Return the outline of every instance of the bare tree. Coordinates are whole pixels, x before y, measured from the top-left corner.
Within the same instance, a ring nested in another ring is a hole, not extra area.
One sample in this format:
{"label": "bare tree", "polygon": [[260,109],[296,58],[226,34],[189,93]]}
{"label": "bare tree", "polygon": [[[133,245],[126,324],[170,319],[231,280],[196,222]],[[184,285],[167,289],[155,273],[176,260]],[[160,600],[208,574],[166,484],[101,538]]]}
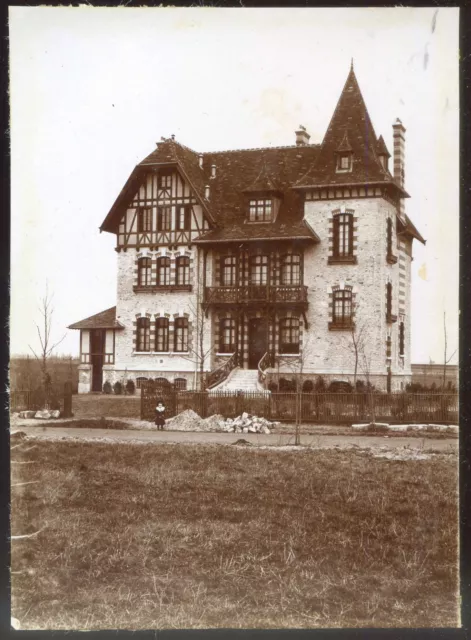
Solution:
{"label": "bare tree", "polygon": [[446,312],[444,312],[443,320],[444,332],[444,354],[443,369],[443,373],[442,390],[445,390],[446,382],[446,370],[447,366],[457,352],[457,349],[454,350],[452,354],[448,357],[447,352],[447,337],[446,316]]}
{"label": "bare tree", "polygon": [[46,282],[46,290],[44,295],[40,301],[39,311],[41,318],[39,324],[35,323],[41,348],[38,354],[29,344],[29,347],[35,357],[40,364],[41,375],[46,399],[45,403],[47,409],[47,390],[51,381],[51,377],[48,370],[48,364],[54,350],[66,337],[65,333],[59,341],[53,343],[51,337],[54,308],[52,304],[53,299],[53,295],[49,293],[48,285]]}
{"label": "bare tree", "polygon": [[198,374],[199,380],[198,386],[201,391],[205,389],[204,378],[205,366],[209,360],[214,349],[211,343],[209,347],[205,347],[205,337],[208,326],[204,312],[200,304],[195,305],[190,302],[189,309],[193,317],[192,333],[193,339],[188,346],[188,354],[178,354],[183,358],[192,362],[195,366],[195,373]]}

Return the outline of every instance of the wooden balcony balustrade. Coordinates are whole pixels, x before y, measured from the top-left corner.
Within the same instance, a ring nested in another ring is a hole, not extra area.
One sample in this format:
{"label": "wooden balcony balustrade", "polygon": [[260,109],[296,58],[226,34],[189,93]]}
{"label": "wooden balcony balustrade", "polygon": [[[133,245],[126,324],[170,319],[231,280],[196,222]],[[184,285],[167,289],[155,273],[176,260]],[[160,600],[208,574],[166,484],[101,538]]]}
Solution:
{"label": "wooden balcony balustrade", "polygon": [[303,285],[240,285],[238,286],[225,286],[205,287],[204,300],[204,305],[219,304],[242,304],[257,303],[280,304],[284,303],[295,304],[301,304],[306,307],[308,302],[307,291],[307,286]]}

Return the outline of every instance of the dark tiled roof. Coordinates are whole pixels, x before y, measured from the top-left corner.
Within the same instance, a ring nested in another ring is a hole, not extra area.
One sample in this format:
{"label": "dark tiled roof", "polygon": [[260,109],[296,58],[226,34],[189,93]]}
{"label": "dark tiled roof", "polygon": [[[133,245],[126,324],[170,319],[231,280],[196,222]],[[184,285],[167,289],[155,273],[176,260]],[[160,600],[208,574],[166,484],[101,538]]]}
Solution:
{"label": "dark tiled roof", "polygon": [[[389,182],[396,184],[391,174],[382,167],[378,156],[376,135],[359,87],[354,71],[352,66],[343,90],[323,140],[316,162],[299,181],[296,186],[335,185],[342,183],[362,183],[371,184],[381,182]],[[353,157],[353,164],[351,172],[345,173],[336,173],[337,153],[345,150],[351,150]]]}
{"label": "dark tiled roof", "polygon": [[387,157],[391,157],[391,155],[388,150],[382,135],[381,134],[377,142],[377,154],[380,155],[386,155]]}
{"label": "dark tiled roof", "polygon": [[251,241],[293,239],[302,240],[310,242],[320,242],[319,238],[309,225],[308,223],[303,220],[286,224],[277,219],[276,223],[253,223],[235,222],[207,232],[194,241],[197,244],[206,244],[217,242]]}
{"label": "dark tiled roof", "polygon": [[407,215],[405,213],[405,225],[398,216],[399,223],[399,227],[402,232],[418,240],[425,245],[426,241],[420,233]]}
{"label": "dark tiled roof", "polygon": [[121,329],[125,327],[116,319],[116,306],[113,307],[85,319],[70,325],[68,329]]}

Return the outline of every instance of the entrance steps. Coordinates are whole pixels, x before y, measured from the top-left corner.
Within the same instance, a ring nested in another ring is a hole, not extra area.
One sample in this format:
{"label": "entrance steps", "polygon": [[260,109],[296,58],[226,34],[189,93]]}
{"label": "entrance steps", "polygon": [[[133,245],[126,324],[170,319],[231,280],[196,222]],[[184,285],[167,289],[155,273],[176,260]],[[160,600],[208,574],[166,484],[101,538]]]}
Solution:
{"label": "entrance steps", "polygon": [[257,392],[264,391],[263,386],[258,381],[258,369],[250,369],[234,368],[229,376],[216,387],[210,390],[213,391],[238,391]]}

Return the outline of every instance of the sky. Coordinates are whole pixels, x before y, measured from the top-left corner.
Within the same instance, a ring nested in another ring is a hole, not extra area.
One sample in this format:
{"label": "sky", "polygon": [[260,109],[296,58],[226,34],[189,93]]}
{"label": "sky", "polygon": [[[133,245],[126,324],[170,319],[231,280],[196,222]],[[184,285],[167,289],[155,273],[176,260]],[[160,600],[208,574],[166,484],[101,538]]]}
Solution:
{"label": "sky", "polygon": [[156,141],[174,134],[178,141],[196,150],[205,151],[295,144],[295,129],[302,123],[311,136],[310,143],[321,143],[348,74],[351,60],[377,136],[382,134],[392,154],[392,125],[398,116],[406,128],[405,185],[411,197],[406,202],[406,211],[427,241],[426,247],[415,241],[412,268],[412,362],[444,362],[444,313],[446,317],[448,356],[458,347],[459,178],[458,8],[231,9],[227,8],[104,8],[82,7],[9,7],[10,46],[11,164],[11,354],[27,353],[39,346],[35,323],[39,318],[39,302],[47,286],[54,298],[52,340],[64,338],[56,353],[79,354],[79,332],[65,329],[68,325],[116,304],[117,257],[114,234],[99,233],[99,227],[135,165],[154,149]]}

